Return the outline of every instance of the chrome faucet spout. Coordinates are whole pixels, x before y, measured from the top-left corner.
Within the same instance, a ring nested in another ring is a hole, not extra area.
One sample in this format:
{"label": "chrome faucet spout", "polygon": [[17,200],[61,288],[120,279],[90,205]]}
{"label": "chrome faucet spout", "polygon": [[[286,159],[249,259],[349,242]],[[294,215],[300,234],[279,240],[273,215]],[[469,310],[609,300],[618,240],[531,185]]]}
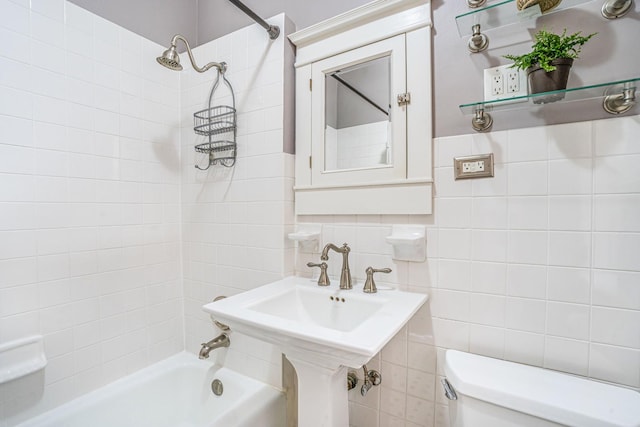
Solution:
{"label": "chrome faucet spout", "polygon": [[348,257],[351,250],[347,243],[344,243],[341,248],[332,243],[328,243],[323,249],[320,259],[324,261],[328,260],[328,254],[329,250],[333,250],[338,253],[342,254],[342,258],[343,262],[341,270],[340,285],[340,289],[352,289],[352,278],[350,272],[348,261]]}
{"label": "chrome faucet spout", "polygon": [[333,243],[329,243],[325,245],[321,254],[321,260],[325,261],[329,259],[328,254],[329,250],[332,249],[337,252],[341,253],[345,252],[345,247],[349,248],[348,247],[346,243],[344,243],[342,248],[337,246]]}
{"label": "chrome faucet spout", "polygon": [[205,359],[209,357],[209,354],[212,350],[223,347],[229,347],[230,343],[230,340],[227,334],[224,333],[206,343],[202,343],[201,349],[199,353],[199,359]]}

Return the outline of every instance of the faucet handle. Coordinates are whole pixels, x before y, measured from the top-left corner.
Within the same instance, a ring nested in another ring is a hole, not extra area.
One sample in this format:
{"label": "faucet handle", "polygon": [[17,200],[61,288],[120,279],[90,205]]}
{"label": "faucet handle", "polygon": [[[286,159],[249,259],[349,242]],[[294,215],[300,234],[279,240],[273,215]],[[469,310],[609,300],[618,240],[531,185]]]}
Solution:
{"label": "faucet handle", "polygon": [[367,276],[363,290],[363,292],[368,293],[377,293],[377,288],[373,276],[374,273],[390,273],[392,270],[389,268],[375,269],[370,266],[365,270]]}
{"label": "faucet handle", "polygon": [[328,276],[327,271],[328,263],[324,262],[318,264],[316,263],[308,262],[307,265],[309,267],[319,267],[320,269],[320,275],[317,283],[319,287],[320,286],[329,286],[330,284],[330,280]]}

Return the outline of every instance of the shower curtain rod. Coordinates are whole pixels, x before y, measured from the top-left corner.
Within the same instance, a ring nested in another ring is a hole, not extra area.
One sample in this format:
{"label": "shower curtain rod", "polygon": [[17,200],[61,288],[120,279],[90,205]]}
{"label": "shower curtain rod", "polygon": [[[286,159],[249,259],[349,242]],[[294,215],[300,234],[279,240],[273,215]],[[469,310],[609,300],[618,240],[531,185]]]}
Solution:
{"label": "shower curtain rod", "polygon": [[280,30],[278,26],[270,25],[256,14],[239,0],[228,0],[250,17],[265,29],[269,35],[270,39],[273,40],[279,36]]}
{"label": "shower curtain rod", "polygon": [[331,78],[332,77],[343,85],[361,98],[375,108],[380,111],[387,116],[389,116],[389,112],[387,111],[368,97],[354,87],[348,83],[343,79],[336,75],[336,73],[331,74]]}

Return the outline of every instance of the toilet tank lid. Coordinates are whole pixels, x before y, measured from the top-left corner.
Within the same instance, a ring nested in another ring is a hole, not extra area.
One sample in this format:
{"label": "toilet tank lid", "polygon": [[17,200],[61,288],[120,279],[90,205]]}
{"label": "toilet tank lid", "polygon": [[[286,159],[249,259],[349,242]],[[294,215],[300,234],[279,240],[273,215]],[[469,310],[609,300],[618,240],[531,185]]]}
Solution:
{"label": "toilet tank lid", "polygon": [[640,393],[627,389],[597,382],[549,370],[447,349],[445,357],[445,376],[458,394],[464,395],[562,424],[579,427],[602,427],[606,426],[625,427],[640,427]]}

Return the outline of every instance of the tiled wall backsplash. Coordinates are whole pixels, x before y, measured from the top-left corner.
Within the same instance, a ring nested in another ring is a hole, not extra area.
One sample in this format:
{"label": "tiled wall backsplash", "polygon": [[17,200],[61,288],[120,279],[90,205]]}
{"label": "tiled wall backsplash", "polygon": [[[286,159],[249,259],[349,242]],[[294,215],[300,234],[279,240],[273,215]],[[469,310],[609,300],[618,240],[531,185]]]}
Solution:
{"label": "tiled wall backsplash", "polygon": [[[631,166],[640,159],[637,137],[640,132],[640,116],[623,118],[435,139],[434,149],[436,194],[434,216],[344,216],[298,217],[298,221],[323,222],[322,242],[351,243],[351,271],[361,288],[366,266],[393,268],[392,275],[380,275],[375,281],[396,283],[403,289],[429,293],[430,299],[425,307],[371,364],[383,373],[383,384],[363,399],[355,389],[349,393],[352,426],[448,426],[447,406],[438,380],[443,374],[444,349],[451,348],[557,370],[640,390],[640,171]],[[383,242],[393,223],[425,224],[427,228],[427,261],[423,263],[396,262],[391,259],[391,246]],[[491,152],[496,156],[495,178],[454,181],[452,157]],[[304,263],[318,259],[319,254],[298,254],[297,272],[311,274]],[[339,262],[330,262],[334,275],[338,274]]]}
{"label": "tiled wall backsplash", "polygon": [[63,0],[34,0],[30,2],[1,0],[0,94],[0,344],[32,334],[43,334],[48,362],[44,375],[0,385],[0,426],[5,426],[57,405],[183,349],[182,288],[180,266],[179,75],[160,68],[153,60],[163,48]]}

